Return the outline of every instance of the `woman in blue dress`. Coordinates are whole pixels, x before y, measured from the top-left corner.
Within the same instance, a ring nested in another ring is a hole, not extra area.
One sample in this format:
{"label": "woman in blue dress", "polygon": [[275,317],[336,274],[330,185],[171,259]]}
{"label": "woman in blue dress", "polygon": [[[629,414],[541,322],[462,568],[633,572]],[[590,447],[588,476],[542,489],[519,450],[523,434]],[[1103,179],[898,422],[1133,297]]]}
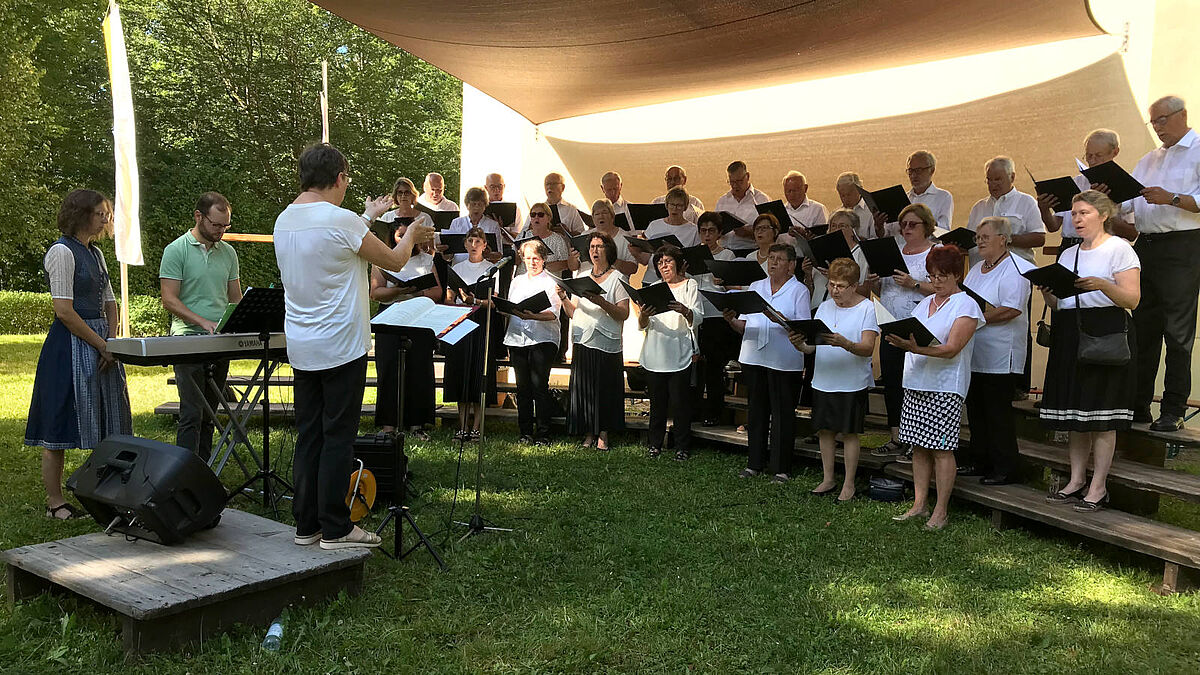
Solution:
{"label": "woman in blue dress", "polygon": [[65,450],[71,448],[92,449],[109,434],[131,434],[131,413],[123,368],[106,348],[106,338],[115,337],[118,310],[103,255],[94,242],[103,234],[111,234],[112,206],[102,194],[91,190],[74,190],[65,197],[56,222],[62,234],[43,257],[55,314],[39,357],[24,442],[29,446],[42,446],[42,478],[47,494],[47,517],[66,520],[79,514],[64,498],[62,488]]}

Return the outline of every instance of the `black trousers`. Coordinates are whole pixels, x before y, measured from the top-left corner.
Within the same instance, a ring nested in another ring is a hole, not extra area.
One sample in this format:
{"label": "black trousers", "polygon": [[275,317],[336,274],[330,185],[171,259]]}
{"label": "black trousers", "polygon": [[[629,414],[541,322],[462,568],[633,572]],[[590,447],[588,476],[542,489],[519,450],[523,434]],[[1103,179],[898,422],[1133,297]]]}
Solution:
{"label": "black trousers", "polygon": [[211,366],[214,380],[219,390],[224,391],[226,383],[229,365],[228,359],[209,362],[178,364],[174,366],[180,405],[175,444],[192,451],[207,462],[211,456],[213,436],[215,425],[213,421],[205,416],[203,402],[206,401],[216,412],[219,400],[217,394],[211,390],[206,381],[205,370]]}
{"label": "black trousers", "polygon": [[1012,393],[1016,382],[1020,376],[1016,374],[995,374],[972,372],[966,404],[971,435],[971,441],[967,455],[962,461],[964,465],[972,464],[986,475],[1015,476],[1019,469],[1019,458],[1012,401]]}
{"label": "black trousers", "polygon": [[748,468],[759,472],[768,467],[771,473],[790,473],[795,441],[795,425],[796,407],[803,384],[802,372],[784,371],[753,365],[743,365],[744,382],[747,386],[748,404],[747,434],[748,438]]}
{"label": "black trousers", "polygon": [[521,434],[536,437],[549,437],[553,405],[549,388],[549,380],[551,368],[558,358],[558,346],[551,342],[542,342],[531,346],[517,347],[509,347],[509,354],[515,372],[517,389],[518,424]]}
{"label": "black trousers", "polygon": [[1162,234],[1141,234],[1134,246],[1141,262],[1141,301],[1132,314],[1137,336],[1137,406],[1144,409],[1151,404],[1158,365],[1164,342],[1166,347],[1164,387],[1161,406],[1162,413],[1183,417],[1191,390],[1191,355],[1197,320],[1197,299],[1200,292],[1200,229]]}
{"label": "black trousers", "polygon": [[366,376],[367,355],[340,366],[320,371],[294,370],[294,390],[297,432],[293,470],[294,488],[293,512],[298,533],[306,535],[320,531],[324,539],[333,539],[345,536],[351,531],[350,510],[346,503],[353,458],[353,444],[358,432]]}
{"label": "black trousers", "polygon": [[703,398],[701,409],[703,420],[719,420],[725,405],[725,368],[729,361],[737,358],[740,346],[741,338],[723,317],[703,319],[699,329],[698,342],[701,359],[697,364],[700,370],[699,385],[697,395]]}
{"label": "black trousers", "polygon": [[691,367],[675,372],[658,372],[646,371],[647,391],[650,400],[648,442],[650,448],[662,449],[665,436],[668,416],[674,420],[673,433],[675,450],[690,453],[692,444],[692,434],[691,430],[694,414],[694,395],[691,385]]}
{"label": "black trousers", "polygon": [[888,423],[889,427],[898,428],[900,423],[900,416],[903,403],[903,375],[905,352],[885,342],[880,342],[880,369],[884,387],[884,397]]}

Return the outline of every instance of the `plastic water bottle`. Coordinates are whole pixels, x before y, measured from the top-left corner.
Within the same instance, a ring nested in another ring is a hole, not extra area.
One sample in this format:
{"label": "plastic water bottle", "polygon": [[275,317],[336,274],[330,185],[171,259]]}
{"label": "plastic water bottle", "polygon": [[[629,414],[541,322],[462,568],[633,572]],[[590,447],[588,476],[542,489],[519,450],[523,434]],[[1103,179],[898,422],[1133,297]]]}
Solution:
{"label": "plastic water bottle", "polygon": [[277,618],[270,626],[265,638],[261,645],[262,649],[273,652],[279,651],[281,646],[281,640],[283,632],[283,627],[282,618]]}

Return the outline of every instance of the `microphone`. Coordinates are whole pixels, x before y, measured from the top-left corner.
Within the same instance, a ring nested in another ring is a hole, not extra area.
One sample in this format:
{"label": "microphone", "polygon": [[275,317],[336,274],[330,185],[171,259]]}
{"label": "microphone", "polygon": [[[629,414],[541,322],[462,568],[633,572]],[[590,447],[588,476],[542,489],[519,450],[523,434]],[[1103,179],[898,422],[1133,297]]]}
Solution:
{"label": "microphone", "polygon": [[493,269],[498,270],[512,263],[513,261],[513,256],[506,256],[498,260],[495,265]]}

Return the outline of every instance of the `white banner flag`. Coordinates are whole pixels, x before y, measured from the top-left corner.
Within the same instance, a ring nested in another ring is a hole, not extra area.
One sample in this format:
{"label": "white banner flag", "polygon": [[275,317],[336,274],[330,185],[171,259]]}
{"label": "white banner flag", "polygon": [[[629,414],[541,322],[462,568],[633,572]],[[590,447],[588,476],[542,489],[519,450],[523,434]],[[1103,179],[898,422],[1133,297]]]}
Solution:
{"label": "white banner flag", "polygon": [[121,263],[137,265],[144,264],[141,246],[139,211],[139,187],[136,154],[135,125],[128,62],[119,9],[115,2],[111,2],[102,25],[106,48],[113,104],[113,128],[115,155],[115,197],[113,221],[116,256]]}

